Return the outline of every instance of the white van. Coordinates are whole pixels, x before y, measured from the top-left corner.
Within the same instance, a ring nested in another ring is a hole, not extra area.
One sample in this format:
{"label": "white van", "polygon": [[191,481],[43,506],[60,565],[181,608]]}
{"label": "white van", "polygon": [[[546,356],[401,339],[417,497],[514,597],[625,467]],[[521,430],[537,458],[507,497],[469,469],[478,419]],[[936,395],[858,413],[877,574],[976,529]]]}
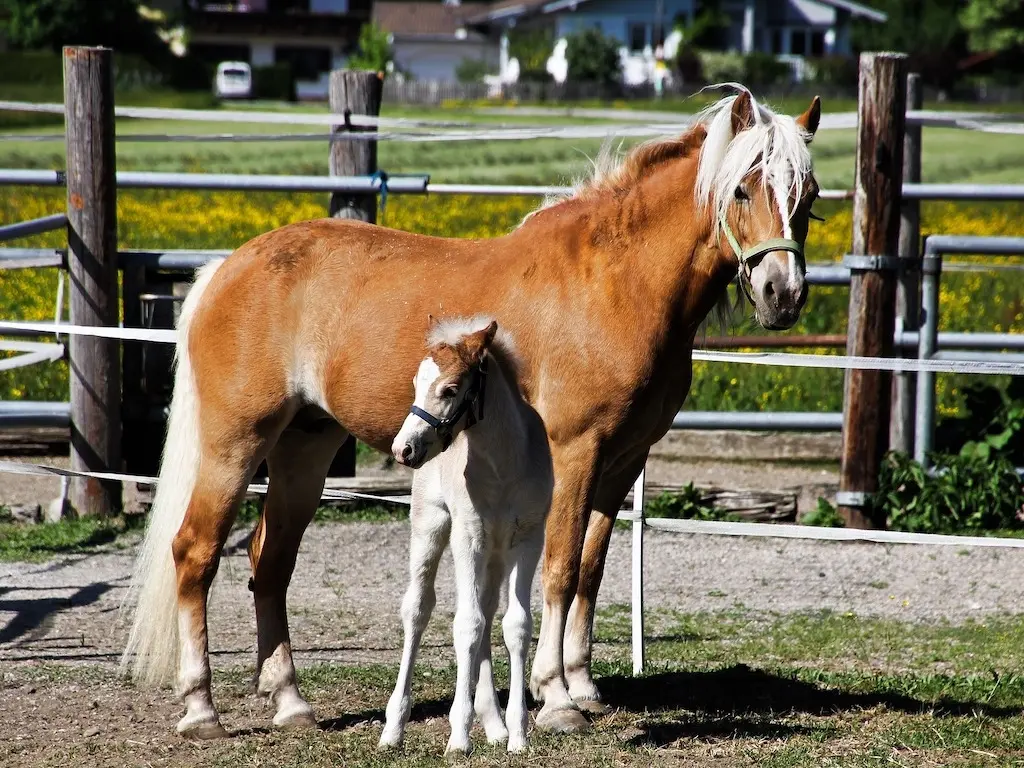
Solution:
{"label": "white van", "polygon": [[218,64],[215,78],[214,91],[216,97],[221,99],[234,98],[250,98],[252,94],[252,74],[250,65],[245,62],[225,61]]}

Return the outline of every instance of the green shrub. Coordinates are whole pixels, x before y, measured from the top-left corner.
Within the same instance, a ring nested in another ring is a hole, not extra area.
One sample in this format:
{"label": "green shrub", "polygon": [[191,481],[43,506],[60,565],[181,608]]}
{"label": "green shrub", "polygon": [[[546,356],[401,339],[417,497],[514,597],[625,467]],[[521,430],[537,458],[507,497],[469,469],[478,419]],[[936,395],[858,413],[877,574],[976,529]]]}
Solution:
{"label": "green shrub", "polygon": [[876,500],[891,529],[931,533],[977,532],[987,530],[1020,528],[1022,522],[1019,516],[1024,505],[1024,490],[1012,462],[1003,455],[994,455],[985,459],[975,456],[935,455],[934,471],[929,473],[919,464],[902,453],[890,453],[883,463]]}
{"label": "green shrub", "polygon": [[819,498],[816,508],[805,515],[799,520],[800,524],[805,525],[821,527],[845,527],[844,520],[835,507],[823,498]]}
{"label": "green shrub", "polygon": [[566,59],[568,67],[567,80],[577,83],[595,83],[605,86],[612,86],[621,82],[621,61],[619,53],[620,43],[615,39],[605,35],[598,28],[587,28],[567,36]]}
{"label": "green shrub", "polygon": [[295,79],[289,62],[282,62],[271,65],[256,67],[252,68],[253,97],[259,99],[286,101],[296,101]]}
{"label": "green shrub", "polygon": [[699,55],[701,68],[704,78],[710,83],[735,82],[742,82],[745,75],[745,67],[743,54],[731,52],[701,51]]}
{"label": "green shrub", "polygon": [[484,76],[494,72],[494,67],[490,65],[485,61],[481,59],[466,57],[461,60],[457,66],[455,72],[457,80],[461,83],[473,84],[481,82]]}
{"label": "green shrub", "polygon": [[855,88],[858,83],[858,60],[852,57],[840,56],[827,56],[829,57],[808,58],[807,62],[812,72],[812,80],[816,83],[841,88]]}
{"label": "green shrub", "polygon": [[743,77],[740,81],[748,85],[764,86],[787,82],[792,78],[792,71],[790,65],[771,54],[754,51],[743,57]]}

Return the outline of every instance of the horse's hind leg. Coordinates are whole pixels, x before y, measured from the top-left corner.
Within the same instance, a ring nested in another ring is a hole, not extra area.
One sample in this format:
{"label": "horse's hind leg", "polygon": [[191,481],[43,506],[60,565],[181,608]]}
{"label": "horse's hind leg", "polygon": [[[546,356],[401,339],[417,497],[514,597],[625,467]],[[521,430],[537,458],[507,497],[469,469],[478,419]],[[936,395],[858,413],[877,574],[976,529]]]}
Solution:
{"label": "horse's hind leg", "polygon": [[286,594],[303,534],[316,510],[331,462],[347,434],[334,421],[321,423],[322,430],[317,432],[288,428],[268,455],[269,489],[262,516],[250,543],[249,554],[253,572],[252,588],[254,595],[258,639],[257,686],[260,693],[267,695],[276,710],[273,722],[278,727],[316,726],[312,709],[299,693],[292,655],[286,608]]}
{"label": "horse's hind leg", "polygon": [[221,552],[235,517],[238,504],[264,445],[261,439],[251,436],[236,442],[225,452],[204,445],[199,474],[185,516],[172,545],[177,581],[179,640],[178,689],[188,709],[176,727],[180,734],[195,738],[212,738],[226,735],[212,701],[207,629],[207,602],[209,590],[217,571]]}

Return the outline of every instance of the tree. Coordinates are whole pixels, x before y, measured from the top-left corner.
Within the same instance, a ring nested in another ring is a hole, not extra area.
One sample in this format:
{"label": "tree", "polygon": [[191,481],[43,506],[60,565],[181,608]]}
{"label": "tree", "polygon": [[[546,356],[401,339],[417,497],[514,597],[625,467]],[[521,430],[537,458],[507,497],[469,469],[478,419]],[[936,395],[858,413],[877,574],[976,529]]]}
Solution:
{"label": "tree", "polygon": [[1018,0],[969,0],[966,6],[961,12],[959,18],[968,35],[968,44],[971,50],[977,52],[1004,52],[1024,45],[1024,5]]}
{"label": "tree", "polygon": [[360,32],[357,52],[350,57],[348,64],[349,69],[361,69],[383,73],[387,71],[388,64],[393,60],[393,54],[389,34],[373,22],[362,25]]}
{"label": "tree", "polygon": [[5,31],[10,44],[15,48],[60,50],[65,45],[107,46],[121,53],[135,53],[150,58],[154,50],[166,49],[166,45],[159,38],[155,24],[139,15],[138,0],[105,0],[101,3],[90,0],[0,0],[10,14]]}
{"label": "tree", "polygon": [[853,26],[853,45],[856,50],[892,50],[906,52],[910,57],[911,70],[920,73],[925,82],[941,87],[950,87],[959,75],[957,64],[966,52],[966,38],[959,16],[963,0],[876,0],[871,5],[889,15],[885,24],[867,20],[857,20]]}
{"label": "tree", "polygon": [[613,38],[606,36],[597,28],[588,28],[567,36],[566,59],[568,67],[567,79],[576,82],[587,82],[598,83],[604,86],[610,86],[621,82],[621,61],[619,51],[620,43]]}

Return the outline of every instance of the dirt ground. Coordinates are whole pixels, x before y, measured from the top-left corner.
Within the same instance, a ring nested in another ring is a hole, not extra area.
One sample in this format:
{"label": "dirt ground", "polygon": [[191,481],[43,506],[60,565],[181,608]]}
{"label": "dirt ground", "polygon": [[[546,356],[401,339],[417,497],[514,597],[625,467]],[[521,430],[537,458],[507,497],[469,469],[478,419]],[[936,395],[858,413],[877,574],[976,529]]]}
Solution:
{"label": "dirt ground", "polygon": [[[172,730],[181,708],[168,691],[139,691],[117,680],[115,667],[126,633],[117,613],[133,561],[136,538],[125,538],[88,554],[59,557],[43,563],[0,563],[0,742],[10,750],[4,765],[51,765],[63,763],[67,742],[96,756],[95,765],[136,765],[133,750],[142,749],[148,762],[177,765],[204,763],[202,747],[182,747]],[[828,610],[917,622],[962,621],[1021,611],[1024,582],[1024,551],[930,546],[910,547],[671,534],[652,531],[645,535],[645,597],[647,608],[687,612],[726,611],[739,605],[752,612],[783,614]],[[318,663],[398,665],[401,640],[399,605],[405,585],[409,530],[404,523],[316,524],[305,537],[289,595],[293,645],[300,668]],[[263,734],[270,715],[245,684],[255,657],[255,628],[244,545],[248,528],[233,531],[210,600],[210,642],[215,671],[233,670],[233,677],[219,679],[217,694],[227,728]],[[802,509],[820,493],[834,493],[835,468],[819,464],[767,464],[762,460],[717,463],[674,454],[654,456],[647,470],[652,482],[696,481],[732,488],[799,489]],[[446,555],[438,577],[438,607],[424,640],[423,663],[449,664],[454,587],[451,565]],[[630,604],[630,532],[616,530],[610,547],[600,601],[602,606]],[[9,475],[0,478],[0,500],[44,502],[59,491],[59,481]],[[321,694],[313,703],[323,715],[343,718],[345,728],[380,727],[365,717],[343,712],[344,691],[334,698]],[[613,650],[598,644],[595,657],[608,659]],[[66,459],[32,457],[31,461],[64,463]],[[539,597],[539,578],[534,583],[535,611]],[[376,691],[382,705],[389,690]]]}

